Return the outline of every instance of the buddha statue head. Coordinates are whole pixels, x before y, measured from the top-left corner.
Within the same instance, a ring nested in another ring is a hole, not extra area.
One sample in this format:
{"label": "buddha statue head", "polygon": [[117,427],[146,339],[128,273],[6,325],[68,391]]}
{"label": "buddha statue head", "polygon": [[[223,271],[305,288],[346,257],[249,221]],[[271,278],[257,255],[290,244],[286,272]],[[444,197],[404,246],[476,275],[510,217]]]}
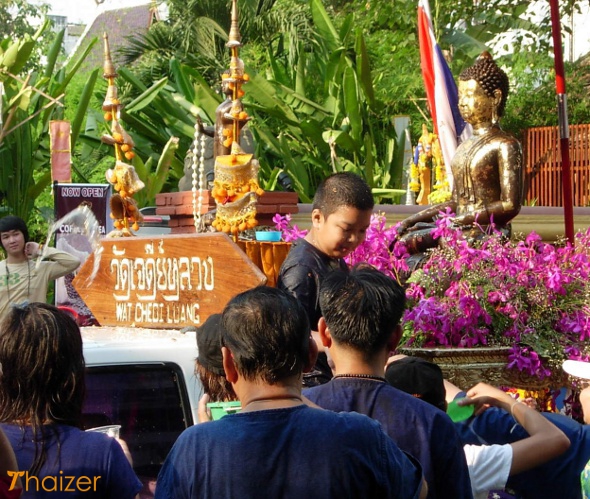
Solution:
{"label": "buddha statue head", "polygon": [[466,121],[474,125],[484,121],[490,121],[495,124],[504,112],[509,89],[508,76],[496,63],[488,52],[483,52],[472,66],[464,70],[459,76],[459,106],[461,114]]}

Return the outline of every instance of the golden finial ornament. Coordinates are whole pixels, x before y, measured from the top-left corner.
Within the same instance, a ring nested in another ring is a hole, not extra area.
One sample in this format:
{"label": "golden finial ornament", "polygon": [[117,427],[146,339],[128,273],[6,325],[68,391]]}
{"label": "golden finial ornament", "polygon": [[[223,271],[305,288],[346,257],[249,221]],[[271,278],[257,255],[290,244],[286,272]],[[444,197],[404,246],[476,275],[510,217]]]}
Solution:
{"label": "golden finial ornament", "polygon": [[242,45],[239,27],[237,0],[232,0],[231,25],[227,46],[231,53],[230,70],[222,76],[223,82],[231,93],[231,102],[222,110],[221,126],[216,128],[216,133],[221,132],[224,148],[229,149],[229,154],[215,156],[215,178],[212,193],[217,205],[216,217],[212,225],[217,230],[232,234],[236,240],[238,233],[254,228],[258,223],[256,219],[256,209],[257,197],[264,193],[257,181],[259,166],[253,155],[244,153],[240,146],[240,135],[242,129],[250,119],[243,107],[241,99],[245,93],[242,87],[250,79],[244,70],[244,64],[239,55],[239,49]]}
{"label": "golden finial ornament", "polygon": [[119,75],[116,72],[111,56],[110,48],[108,38],[108,34],[105,32],[103,35],[104,45],[103,68],[103,77],[108,79],[111,78],[115,78]]}
{"label": "golden finial ornament", "polygon": [[241,35],[239,29],[239,22],[238,15],[237,0],[232,0],[231,25],[229,35],[229,39],[227,45],[230,48],[237,47],[241,46]]}
{"label": "golden finial ornament", "polygon": [[115,80],[117,74],[111,56],[107,32],[103,36],[104,42],[103,76],[107,81],[108,85],[106,95],[102,105],[105,122],[111,122],[111,134],[102,134],[101,141],[114,147],[116,161],[113,169],[106,170],[106,179],[113,185],[116,192],[110,199],[111,217],[114,221],[115,231],[109,235],[116,236],[133,236],[130,226],[135,230],[139,230],[139,224],[143,219],[136,201],[132,198],[133,194],[144,188],[144,184],[139,178],[133,166],[123,160],[131,161],[135,155],[134,149],[134,143],[131,137],[124,129],[120,122],[120,114],[121,106]]}

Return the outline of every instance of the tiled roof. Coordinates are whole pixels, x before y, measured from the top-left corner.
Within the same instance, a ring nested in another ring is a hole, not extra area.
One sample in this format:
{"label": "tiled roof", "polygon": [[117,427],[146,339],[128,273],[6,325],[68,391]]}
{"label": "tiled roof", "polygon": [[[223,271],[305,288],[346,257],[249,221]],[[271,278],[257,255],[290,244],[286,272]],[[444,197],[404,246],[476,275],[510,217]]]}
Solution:
{"label": "tiled roof", "polygon": [[104,51],[103,34],[107,33],[112,57],[116,68],[120,66],[120,58],[118,54],[118,49],[126,44],[125,37],[147,32],[153,16],[150,11],[151,3],[143,5],[105,11],[98,15],[87,30],[71,59],[76,59],[77,55],[82,52],[82,47],[86,47],[94,37],[98,38],[99,42],[95,44],[91,52],[86,59],[81,70],[91,71],[97,67],[102,67]]}
{"label": "tiled roof", "polygon": [[78,37],[83,35],[86,25],[80,24],[68,24],[67,29],[67,34],[70,36],[74,36]]}

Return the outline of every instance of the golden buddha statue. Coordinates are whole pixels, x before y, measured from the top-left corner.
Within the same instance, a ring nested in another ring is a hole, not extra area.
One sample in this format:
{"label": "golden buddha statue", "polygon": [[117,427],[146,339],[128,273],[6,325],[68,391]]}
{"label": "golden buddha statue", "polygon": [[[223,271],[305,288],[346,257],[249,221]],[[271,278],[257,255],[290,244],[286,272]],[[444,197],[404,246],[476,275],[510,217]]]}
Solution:
{"label": "golden buddha statue", "polygon": [[520,212],[522,195],[522,150],[519,141],[502,130],[498,122],[504,111],[509,88],[508,76],[499,68],[488,52],[483,52],[473,65],[460,74],[458,87],[460,112],[465,121],[473,126],[473,136],[459,145],[451,163],[454,182],[451,200],[432,206],[405,219],[398,229],[401,241],[405,242],[410,253],[418,253],[437,245],[431,234],[435,220],[439,213],[450,208],[455,214],[453,221],[455,225],[470,232],[470,237],[479,237],[493,221],[496,228],[510,236],[510,221]]}

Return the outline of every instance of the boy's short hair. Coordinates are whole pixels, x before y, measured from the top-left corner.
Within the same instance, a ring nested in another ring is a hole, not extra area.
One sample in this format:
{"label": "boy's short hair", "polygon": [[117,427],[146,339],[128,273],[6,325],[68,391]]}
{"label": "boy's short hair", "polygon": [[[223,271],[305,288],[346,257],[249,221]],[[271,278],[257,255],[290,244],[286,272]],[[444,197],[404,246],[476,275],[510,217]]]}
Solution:
{"label": "boy's short hair", "polygon": [[405,293],[402,287],[392,278],[372,267],[366,265],[353,268],[350,272],[340,271],[330,272],[321,283],[319,297],[321,311],[332,337],[340,344],[347,345],[368,355],[374,354],[386,345],[393,331],[400,321],[405,307]]}
{"label": "boy's short hair", "polygon": [[444,377],[441,369],[438,365],[417,357],[405,357],[390,363],[385,372],[385,377],[389,384],[446,412],[447,405],[445,397],[446,393],[444,385]]}
{"label": "boy's short hair", "polygon": [[322,181],[318,187],[314,196],[312,209],[319,209],[325,218],[344,206],[354,208],[362,211],[373,210],[374,206],[374,200],[369,185],[360,176],[350,172],[340,172],[329,176]]}
{"label": "boy's short hair", "polygon": [[282,290],[266,286],[260,286],[236,295],[226,306],[222,315],[222,344],[231,350],[237,370],[244,379],[251,381],[260,379],[269,384],[275,384],[279,381],[295,375],[300,375],[309,358],[309,344],[311,331],[305,310],[295,297]]}
{"label": "boy's short hair", "polygon": [[[17,230],[23,233],[24,238],[25,242],[29,242],[29,234],[28,229],[24,220],[19,217],[13,215],[9,215],[0,219],[0,234],[3,232],[8,232],[13,230]],[[1,241],[0,239],[0,246],[4,248]]]}

